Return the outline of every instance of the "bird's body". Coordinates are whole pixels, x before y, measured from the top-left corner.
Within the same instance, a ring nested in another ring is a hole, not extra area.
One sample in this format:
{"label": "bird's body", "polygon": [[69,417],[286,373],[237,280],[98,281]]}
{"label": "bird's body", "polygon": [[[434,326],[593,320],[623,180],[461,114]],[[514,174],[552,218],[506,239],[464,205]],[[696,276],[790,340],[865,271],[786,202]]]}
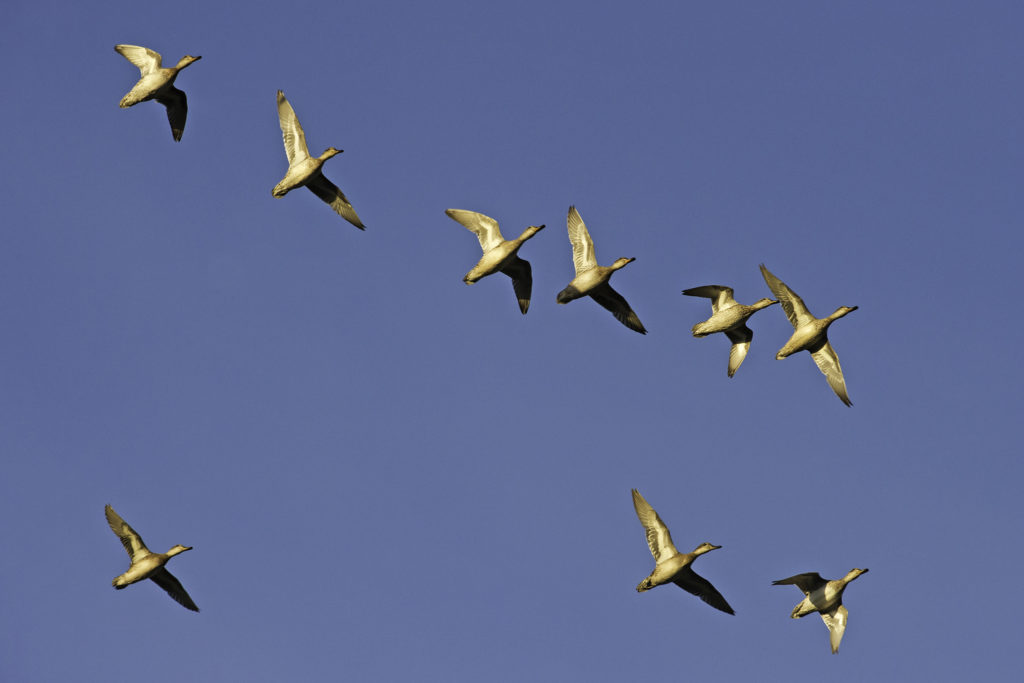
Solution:
{"label": "bird's body", "polygon": [[734,610],[711,583],[693,571],[691,564],[701,555],[721,547],[706,542],[701,544],[692,553],[679,553],[673,543],[668,529],[656,512],[635,488],[632,492],[634,508],[639,519],[644,527],[648,544],[656,563],[655,570],[636,587],[637,592],[643,592],[660,585],[671,583],[698,597],[713,607],[729,614],[735,614]]}
{"label": "bird's body", "polygon": [[848,611],[842,603],[842,595],[848,584],[862,574],[870,570],[854,568],[841,579],[833,580],[825,580],[817,573],[804,573],[773,582],[773,585],[795,585],[805,594],[805,598],[795,606],[791,613],[791,618],[799,618],[816,612],[820,614],[830,633],[830,642],[832,653],[836,654],[845,631],[848,618]]}
{"label": "bird's body", "polygon": [[180,71],[202,57],[186,55],[173,67],[162,67],[162,58],[160,54],[145,47],[121,44],[115,46],[115,50],[140,69],[141,78],[121,100],[119,104],[120,108],[127,108],[141,102],[155,99],[166,108],[174,140],[180,142],[187,117],[187,98],[184,92],[173,86],[174,82]]}
{"label": "bird's body", "polygon": [[800,351],[805,350],[809,352],[820,370],[825,376],[830,386],[844,404],[852,406],[846,387],[844,378],[837,354],[829,342],[827,336],[827,330],[834,321],[856,310],[857,306],[849,307],[843,306],[827,317],[819,319],[810,314],[802,299],[763,265],[759,267],[769,288],[778,299],[794,329],[791,337],[776,355],[776,359],[782,359]]}
{"label": "bird's body", "polygon": [[169,559],[193,548],[179,545],[170,548],[167,553],[154,553],[148,550],[140,535],[119,516],[109,504],[105,508],[106,518],[111,529],[118,537],[131,559],[131,565],[128,570],[114,579],[112,583],[115,589],[122,589],[132,584],[148,579],[152,580],[163,589],[176,601],[188,609],[198,612],[198,608],[178,580],[166,570],[165,566]]}
{"label": "bird's body", "polygon": [[272,195],[276,198],[282,197],[292,190],[304,186],[329,205],[337,213],[359,229],[365,229],[364,225],[344,193],[322,174],[322,167],[325,161],[343,152],[333,147],[329,147],[318,157],[312,157],[308,150],[303,130],[292,107],[280,89],[277,93],[277,106],[280,126],[289,166],[284,177],[272,190]]}
{"label": "bird's body", "polygon": [[530,304],[532,288],[532,270],[529,262],[518,256],[518,250],[525,242],[546,226],[528,226],[518,239],[505,240],[501,234],[497,221],[481,213],[466,210],[448,209],[445,214],[471,231],[477,236],[484,254],[474,267],[464,276],[463,281],[470,285],[491,274],[502,272],[512,279],[514,289],[522,314],[526,313]]}
{"label": "bird's body", "polygon": [[707,285],[683,290],[683,295],[702,297],[711,299],[712,315],[708,320],[693,326],[692,331],[693,337],[701,337],[721,332],[725,334],[732,343],[728,368],[728,376],[733,377],[747,355],[754,334],[745,323],[755,312],[779,302],[771,299],[763,298],[749,306],[740,304],[734,299],[732,288],[716,285]]}
{"label": "bird's body", "polygon": [[573,250],[575,277],[556,297],[557,303],[563,304],[588,295],[600,305],[611,312],[622,324],[635,331],[644,335],[647,331],[624,297],[610,286],[609,281],[614,272],[635,260],[634,258],[619,258],[610,266],[598,266],[593,244],[586,227],[574,206],[570,206],[567,221],[568,234]]}

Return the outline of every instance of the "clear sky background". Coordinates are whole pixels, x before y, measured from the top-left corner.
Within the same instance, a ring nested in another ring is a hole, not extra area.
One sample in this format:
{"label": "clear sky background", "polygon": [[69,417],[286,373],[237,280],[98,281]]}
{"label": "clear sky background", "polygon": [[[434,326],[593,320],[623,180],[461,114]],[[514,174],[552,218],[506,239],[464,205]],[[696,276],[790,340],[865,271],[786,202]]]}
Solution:
{"label": "clear sky background", "polygon": [[[1022,597],[1019,314],[1024,123],[1024,9],[1016,2],[415,2],[85,3],[16,1],[4,9],[0,287],[2,477],[0,481],[0,679],[20,681],[229,681],[1007,680],[1017,676]],[[842,305],[861,307],[830,329],[855,407],[839,402],[807,354],[774,360],[792,329],[777,305],[753,317],[754,345],[735,379],[726,378],[728,340],[690,337],[711,306],[679,291],[703,284],[730,285],[744,304],[770,294],[757,269],[762,261],[822,317]],[[724,546],[695,564],[737,609],[726,616],[673,586],[634,592],[654,565],[629,498],[634,486],[653,504],[684,551],[706,540]],[[486,212],[513,238],[530,223],[548,225],[520,253],[534,265],[533,306],[523,317],[504,275],[467,287],[460,280],[481,255],[475,237],[444,214],[446,207]],[[292,101],[314,155],[331,145],[346,151],[324,166],[368,226],[360,233],[307,190],[270,197],[287,166],[274,103],[278,88]],[[601,262],[637,258],[612,278],[650,332],[632,333],[588,298],[558,307],[554,297],[574,275],[564,219],[571,203],[583,214]],[[174,143],[161,105],[116,106],[140,74],[112,48],[117,42],[150,46],[172,65],[185,53],[204,57],[178,76],[191,104],[182,142]],[[196,548],[168,565],[203,611],[187,612],[149,581],[115,593],[109,583],[129,562],[102,515],[109,502],[159,553],[179,542]],[[806,570],[837,578],[853,567],[871,568],[846,591],[850,622],[838,657],[819,618],[788,619],[800,592],[770,582]]]}

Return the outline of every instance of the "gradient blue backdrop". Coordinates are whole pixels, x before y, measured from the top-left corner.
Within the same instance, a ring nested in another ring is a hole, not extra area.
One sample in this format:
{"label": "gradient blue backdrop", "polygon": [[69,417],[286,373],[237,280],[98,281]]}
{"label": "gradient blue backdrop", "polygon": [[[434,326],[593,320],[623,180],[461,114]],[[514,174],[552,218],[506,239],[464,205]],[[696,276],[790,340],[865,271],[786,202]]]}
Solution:
{"label": "gradient blue backdrop", "polygon": [[[87,3],[15,1],[6,7],[0,52],[3,81],[0,428],[0,520],[0,679],[12,681],[288,681],[1008,680],[1020,673],[1016,648],[1022,607],[1019,318],[1024,115],[1022,7],[1014,2],[411,2]],[[679,291],[708,283],[731,285],[744,303],[769,294],[756,267],[763,261],[821,316],[844,304],[861,307],[831,329],[855,408],[841,405],[807,354],[773,360],[792,330],[777,306],[755,316],[753,349],[735,379],[726,378],[727,340],[689,336],[710,306]],[[696,564],[737,609],[728,617],[670,585],[639,596],[633,588],[654,566],[629,497],[639,487],[686,550],[705,540],[725,546]],[[331,144],[346,151],[325,166],[369,227],[360,233],[304,189],[276,201],[269,192],[287,168],[273,99],[280,88],[294,105],[314,154]],[[528,224],[548,224],[521,252],[534,265],[534,305],[524,318],[503,275],[466,287],[460,279],[480,256],[476,239],[442,212],[452,206],[491,214],[511,237]],[[557,307],[553,297],[573,276],[564,216],[570,203],[582,211],[602,262],[637,257],[613,279],[651,333],[632,333],[588,299]],[[117,42],[150,46],[172,63],[186,53],[204,57],[178,77],[191,105],[183,140],[175,144],[160,105],[116,106],[139,72],[112,49]],[[102,515],[108,501],[160,552],[178,542],[196,547],[170,564],[203,612],[188,613],[149,582],[115,593],[109,583],[129,562]],[[807,570],[838,577],[855,565],[872,569],[846,592],[851,617],[840,655],[832,656],[821,620],[787,618],[800,593],[770,581]]]}

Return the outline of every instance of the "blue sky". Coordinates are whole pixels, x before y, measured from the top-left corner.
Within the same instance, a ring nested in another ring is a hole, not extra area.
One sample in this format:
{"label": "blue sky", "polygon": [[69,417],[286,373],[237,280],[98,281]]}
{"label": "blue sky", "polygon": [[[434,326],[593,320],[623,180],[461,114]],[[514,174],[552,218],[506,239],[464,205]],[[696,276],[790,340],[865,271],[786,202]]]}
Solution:
{"label": "blue sky", "polygon": [[[1006,680],[1017,672],[1021,509],[1019,317],[1024,111],[1020,6],[1006,2],[438,3],[248,3],[245,9],[196,4],[17,2],[5,12],[2,200],[0,433],[3,444],[0,677],[10,681],[127,680],[145,669],[149,681],[417,680],[476,681],[768,680]],[[726,378],[728,341],[689,335],[711,309],[679,291],[704,284],[730,285],[745,304],[769,295],[757,265],[763,262],[822,317],[841,305],[860,306],[830,330],[855,407],[842,406],[806,353],[775,361],[792,328],[777,305],[753,317],[754,346],[735,378]],[[629,497],[636,486],[686,550],[706,541],[724,546],[695,564],[738,612],[728,617],[670,585],[639,595],[633,589],[654,567]],[[360,233],[304,189],[275,200],[269,192],[287,168],[273,100],[281,88],[294,106],[314,155],[331,145],[346,151],[324,166],[368,227]],[[474,236],[444,215],[445,208],[473,209],[497,218],[508,238],[531,224],[547,224],[520,252],[534,267],[533,305],[523,317],[503,275],[466,287],[460,280],[481,255]],[[612,279],[651,333],[633,334],[589,299],[558,307],[553,299],[574,275],[564,219],[570,203],[581,211],[601,262],[636,257]],[[160,105],[116,106],[139,72],[112,49],[118,42],[148,46],[172,63],[184,54],[203,55],[177,79],[191,106],[182,142],[175,143]],[[108,502],[156,549],[195,546],[168,565],[203,611],[184,610],[149,582],[115,593],[109,584],[128,564],[102,513]],[[808,570],[837,578],[853,567],[871,568],[845,594],[851,619],[838,657],[819,618],[788,619],[799,591],[770,581]]]}

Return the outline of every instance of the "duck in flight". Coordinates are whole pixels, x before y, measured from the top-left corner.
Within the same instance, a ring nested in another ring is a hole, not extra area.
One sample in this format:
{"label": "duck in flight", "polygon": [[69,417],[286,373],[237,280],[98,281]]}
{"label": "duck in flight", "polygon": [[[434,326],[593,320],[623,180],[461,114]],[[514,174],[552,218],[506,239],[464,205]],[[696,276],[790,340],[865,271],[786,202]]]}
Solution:
{"label": "duck in flight", "polygon": [[174,82],[180,71],[202,57],[187,55],[181,58],[175,66],[166,68],[162,67],[162,58],[160,54],[147,48],[135,45],[119,44],[113,48],[141,71],[141,78],[121,100],[119,106],[124,109],[141,102],[154,99],[165,107],[174,140],[180,141],[185,125],[187,113],[187,99],[184,92],[174,87]]}
{"label": "duck in flight", "polygon": [[165,553],[154,553],[148,550],[140,535],[117,514],[109,504],[105,506],[105,515],[111,529],[118,537],[131,559],[131,564],[128,570],[114,579],[112,583],[115,589],[122,589],[129,585],[149,578],[164,590],[177,602],[192,611],[199,612],[198,608],[178,580],[166,570],[165,566],[169,559],[193,548],[176,544]]}
{"label": "duck in flight", "polygon": [[799,618],[815,612],[819,613],[830,633],[830,642],[832,654],[837,654],[847,624],[848,612],[842,601],[843,593],[849,583],[870,570],[854,568],[839,580],[825,580],[817,572],[799,574],[780,580],[774,581],[772,585],[796,585],[806,596],[792,611],[791,618]]}
{"label": "duck in flight", "polygon": [[693,571],[691,564],[701,555],[722,547],[706,542],[701,544],[691,553],[680,553],[673,544],[668,528],[655,511],[636,489],[632,489],[632,498],[636,513],[645,530],[648,544],[656,563],[655,570],[636,587],[637,592],[644,592],[656,586],[671,583],[696,596],[714,608],[729,614],[735,614],[733,609],[715,587],[708,581]]}
{"label": "duck in flight", "polygon": [[570,206],[567,219],[568,236],[572,245],[575,276],[568,286],[557,295],[556,303],[563,304],[588,295],[600,305],[611,312],[626,327],[642,334],[647,332],[637,315],[631,308],[625,298],[610,286],[609,281],[614,272],[635,260],[635,258],[619,258],[609,267],[597,265],[594,247],[588,231],[580,215],[574,206]]}
{"label": "duck in flight", "polygon": [[276,198],[284,197],[291,190],[304,186],[329,205],[336,213],[361,230],[365,230],[365,226],[343,192],[322,174],[322,167],[325,161],[343,152],[333,147],[329,147],[318,157],[312,157],[308,150],[303,130],[292,107],[280,89],[277,93],[277,106],[280,126],[289,167],[284,177],[272,190],[272,195]]}
{"label": "duck in flight", "polygon": [[794,332],[787,342],[777,353],[776,359],[782,359],[803,350],[807,350],[835,393],[845,405],[851,406],[838,356],[827,339],[827,330],[834,321],[856,310],[857,306],[850,307],[842,306],[825,318],[817,318],[810,314],[802,299],[762,264],[760,269],[769,288],[778,299],[789,320],[794,328]]}
{"label": "duck in flight", "polygon": [[754,313],[779,301],[767,298],[762,298],[750,306],[739,304],[733,297],[734,292],[732,288],[718,285],[707,285],[683,290],[682,294],[689,296],[703,297],[711,300],[712,316],[707,320],[693,326],[692,331],[693,337],[701,337],[720,332],[724,333],[732,343],[728,367],[728,377],[733,377],[747,355],[753,337],[753,333],[745,323]]}
{"label": "duck in flight", "polygon": [[515,294],[522,314],[526,314],[530,304],[532,285],[532,271],[530,263],[518,256],[518,250],[524,243],[545,227],[545,225],[527,227],[518,239],[512,240],[504,240],[497,221],[481,213],[467,210],[448,209],[444,212],[451,218],[474,233],[478,237],[484,255],[462,280],[469,286],[486,276],[498,272],[502,272],[511,278]]}

